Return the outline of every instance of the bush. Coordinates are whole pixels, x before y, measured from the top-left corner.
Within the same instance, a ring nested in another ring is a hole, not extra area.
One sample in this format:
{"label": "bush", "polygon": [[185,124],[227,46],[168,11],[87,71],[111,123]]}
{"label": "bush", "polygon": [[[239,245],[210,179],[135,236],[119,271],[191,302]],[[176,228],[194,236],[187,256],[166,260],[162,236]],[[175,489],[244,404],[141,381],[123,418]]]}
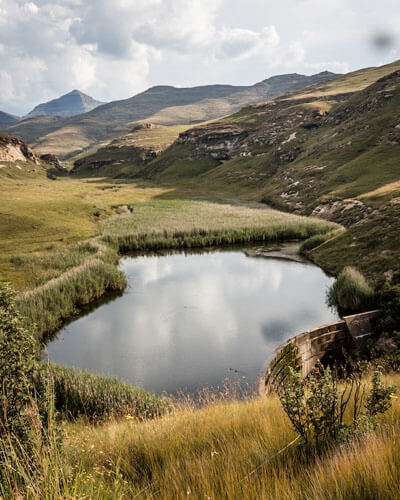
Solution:
{"label": "bush", "polygon": [[377,294],[377,304],[381,311],[381,318],[379,324],[380,330],[387,333],[400,332],[400,284],[392,285],[386,283],[379,291]]}
{"label": "bush", "polygon": [[337,307],[340,312],[345,313],[354,313],[359,312],[368,308],[373,304],[374,294],[374,290],[370,287],[362,274],[352,267],[345,267],[340,273],[336,280],[328,291],[327,296],[327,304],[332,307]]}
{"label": "bush", "polygon": [[[320,365],[314,373],[302,380],[300,373],[291,369],[280,388],[279,395],[280,401],[294,428],[306,445],[319,448],[331,442],[344,441],[376,428],[377,424],[376,416],[381,413],[385,413],[391,406],[391,398],[396,390],[395,386],[385,386],[381,380],[381,372],[377,370],[373,376],[369,394],[365,397],[366,389],[362,382],[360,373],[352,375],[346,382],[341,382],[338,377],[329,367],[324,369]],[[339,388],[341,383],[344,388]],[[351,413],[350,418],[347,413]]]}
{"label": "bush", "polygon": [[0,398],[0,422],[1,430],[21,441],[27,440],[32,418],[35,418],[36,410],[33,404],[39,379],[39,367],[36,356],[37,346],[33,333],[22,326],[22,318],[16,309],[14,292],[8,284],[0,285],[0,379],[1,383]]}

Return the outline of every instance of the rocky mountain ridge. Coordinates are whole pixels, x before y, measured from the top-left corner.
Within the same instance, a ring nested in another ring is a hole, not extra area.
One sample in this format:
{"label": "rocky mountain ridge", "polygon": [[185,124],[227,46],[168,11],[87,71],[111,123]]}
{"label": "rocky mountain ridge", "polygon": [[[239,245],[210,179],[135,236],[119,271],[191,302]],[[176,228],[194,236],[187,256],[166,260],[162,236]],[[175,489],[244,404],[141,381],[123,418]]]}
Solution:
{"label": "rocky mountain ridge", "polygon": [[187,88],[178,88],[170,86],[156,86],[130,98],[105,104],[87,113],[72,117],[65,117],[57,121],[41,120],[42,116],[35,116],[6,128],[6,132],[20,137],[42,152],[65,155],[87,148],[94,143],[102,140],[114,129],[131,122],[146,121],[161,125],[193,124],[228,115],[249,103],[260,102],[271,99],[290,90],[302,88],[313,83],[329,81],[338,76],[327,71],[313,76],[297,75],[279,75],[250,86],[211,85]]}

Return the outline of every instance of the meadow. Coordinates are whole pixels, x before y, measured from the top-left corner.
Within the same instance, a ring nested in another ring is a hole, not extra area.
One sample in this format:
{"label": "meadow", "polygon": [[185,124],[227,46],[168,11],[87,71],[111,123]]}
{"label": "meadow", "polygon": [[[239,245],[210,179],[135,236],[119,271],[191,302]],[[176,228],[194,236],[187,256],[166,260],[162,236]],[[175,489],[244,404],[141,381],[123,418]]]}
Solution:
{"label": "meadow", "polygon": [[26,181],[17,171],[15,176],[0,177],[5,194],[0,200],[0,265],[1,281],[10,282],[19,291],[18,306],[28,325],[35,323],[38,341],[44,341],[82,308],[108,292],[121,292],[126,286],[126,278],[117,268],[120,254],[130,250],[153,250],[161,248],[186,248],[219,246],[300,239],[329,232],[339,226],[322,220],[302,217],[269,209],[263,204],[185,199],[185,192],[179,193],[180,199],[168,199],[178,195],[175,191],[145,183],[114,182],[104,179],[83,179],[59,178],[56,182],[36,175]]}
{"label": "meadow", "polygon": [[[276,396],[237,401],[228,391],[218,397],[204,396],[202,409],[190,399],[177,404],[170,412],[159,418],[142,422],[129,413],[121,418],[89,424],[87,420],[63,423],[63,452],[57,452],[55,447],[43,447],[36,458],[34,481],[26,463],[20,462],[17,468],[30,480],[26,498],[34,500],[61,498],[122,499],[224,499],[319,500],[347,500],[351,499],[378,500],[397,499],[400,485],[400,454],[399,450],[400,404],[396,398],[391,410],[380,418],[379,429],[351,443],[328,447],[321,452],[311,452],[300,445]],[[386,382],[400,384],[400,375],[386,376]]]}

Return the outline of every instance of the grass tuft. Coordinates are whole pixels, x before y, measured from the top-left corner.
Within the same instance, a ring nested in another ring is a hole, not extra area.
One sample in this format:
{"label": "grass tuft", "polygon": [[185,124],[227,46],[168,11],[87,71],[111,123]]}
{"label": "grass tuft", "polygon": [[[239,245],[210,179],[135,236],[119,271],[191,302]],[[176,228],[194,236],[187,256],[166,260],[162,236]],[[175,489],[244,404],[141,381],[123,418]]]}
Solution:
{"label": "grass tuft", "polygon": [[334,306],[346,313],[359,312],[366,309],[371,306],[372,301],[374,297],[374,290],[370,287],[362,274],[352,267],[345,267],[341,272],[336,280],[328,291],[327,298],[329,306]]}

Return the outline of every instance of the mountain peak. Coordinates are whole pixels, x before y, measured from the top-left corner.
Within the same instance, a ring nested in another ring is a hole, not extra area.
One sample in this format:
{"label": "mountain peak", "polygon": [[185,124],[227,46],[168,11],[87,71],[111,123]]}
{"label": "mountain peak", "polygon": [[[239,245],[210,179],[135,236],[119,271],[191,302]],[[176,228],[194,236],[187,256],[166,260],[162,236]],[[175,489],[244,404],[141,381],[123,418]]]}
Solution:
{"label": "mountain peak", "polygon": [[24,118],[30,118],[45,115],[55,115],[67,117],[69,116],[73,116],[90,111],[105,103],[95,100],[90,96],[77,89],[75,89],[60,97],[38,105]]}

